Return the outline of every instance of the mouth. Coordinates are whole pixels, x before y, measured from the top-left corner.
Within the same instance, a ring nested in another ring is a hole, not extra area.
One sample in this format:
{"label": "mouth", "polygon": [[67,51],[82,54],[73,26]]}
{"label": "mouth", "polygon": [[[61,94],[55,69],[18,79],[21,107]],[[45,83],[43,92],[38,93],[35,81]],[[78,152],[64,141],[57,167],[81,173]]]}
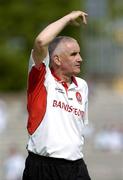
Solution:
{"label": "mouth", "polygon": [[80,68],[80,64],[79,64],[77,65],[75,66],[79,68]]}

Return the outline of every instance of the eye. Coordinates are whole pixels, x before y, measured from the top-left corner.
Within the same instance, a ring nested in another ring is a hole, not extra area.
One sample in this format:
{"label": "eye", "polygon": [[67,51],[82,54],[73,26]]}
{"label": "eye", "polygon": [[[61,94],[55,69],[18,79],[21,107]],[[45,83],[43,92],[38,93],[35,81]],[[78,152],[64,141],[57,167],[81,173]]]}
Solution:
{"label": "eye", "polygon": [[77,52],[73,52],[72,54],[71,52],[71,56],[76,56],[77,54]]}

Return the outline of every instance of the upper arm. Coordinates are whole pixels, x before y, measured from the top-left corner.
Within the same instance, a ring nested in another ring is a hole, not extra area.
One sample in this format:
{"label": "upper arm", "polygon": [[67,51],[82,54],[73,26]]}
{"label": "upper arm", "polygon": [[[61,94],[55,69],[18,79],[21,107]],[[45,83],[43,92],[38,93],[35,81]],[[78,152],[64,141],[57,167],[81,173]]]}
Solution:
{"label": "upper arm", "polygon": [[41,64],[47,55],[48,51],[48,46],[42,46],[40,41],[39,43],[36,39],[34,45],[34,46],[32,54],[36,67],[37,66]]}
{"label": "upper arm", "polygon": [[[34,49],[32,49],[31,54],[29,60],[28,72],[28,74],[34,65],[37,69],[41,69],[40,68],[42,64],[42,61],[39,62],[39,64],[35,64],[35,59],[34,61],[33,53]],[[49,60],[50,62],[49,56],[49,52],[47,52],[47,54],[45,58],[43,58],[43,65],[44,63],[46,67],[49,67]]]}

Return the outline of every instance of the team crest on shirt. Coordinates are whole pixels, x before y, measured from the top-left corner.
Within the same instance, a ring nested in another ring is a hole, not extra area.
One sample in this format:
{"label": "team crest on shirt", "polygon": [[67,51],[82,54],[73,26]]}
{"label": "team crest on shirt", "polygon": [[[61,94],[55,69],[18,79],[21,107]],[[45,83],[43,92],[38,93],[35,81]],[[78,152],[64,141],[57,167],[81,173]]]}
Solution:
{"label": "team crest on shirt", "polygon": [[82,97],[80,93],[78,92],[76,92],[76,98],[79,104],[82,104]]}

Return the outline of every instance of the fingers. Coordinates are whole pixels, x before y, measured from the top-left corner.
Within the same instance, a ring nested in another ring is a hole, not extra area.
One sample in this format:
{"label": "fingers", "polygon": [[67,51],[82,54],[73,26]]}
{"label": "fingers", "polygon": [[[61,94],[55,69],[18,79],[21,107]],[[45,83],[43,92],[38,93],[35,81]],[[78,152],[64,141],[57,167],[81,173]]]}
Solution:
{"label": "fingers", "polygon": [[86,26],[87,22],[87,14],[83,13],[85,14],[80,15],[77,19],[76,18],[74,22],[77,22],[75,23],[77,24],[73,23],[76,25],[79,25],[83,22]]}
{"label": "fingers", "polygon": [[82,11],[73,11],[72,14],[73,12],[72,16],[73,14],[72,20],[77,22],[77,23],[81,24],[82,21],[84,24],[87,24],[87,18],[88,14]]}
{"label": "fingers", "polygon": [[67,15],[69,18],[69,23],[73,25],[78,26],[83,22],[85,24],[87,24],[87,18],[88,14],[82,11],[72,11],[71,13]]}
{"label": "fingers", "polygon": [[84,24],[87,24],[87,18],[88,14],[83,12],[82,13],[81,17]]}

